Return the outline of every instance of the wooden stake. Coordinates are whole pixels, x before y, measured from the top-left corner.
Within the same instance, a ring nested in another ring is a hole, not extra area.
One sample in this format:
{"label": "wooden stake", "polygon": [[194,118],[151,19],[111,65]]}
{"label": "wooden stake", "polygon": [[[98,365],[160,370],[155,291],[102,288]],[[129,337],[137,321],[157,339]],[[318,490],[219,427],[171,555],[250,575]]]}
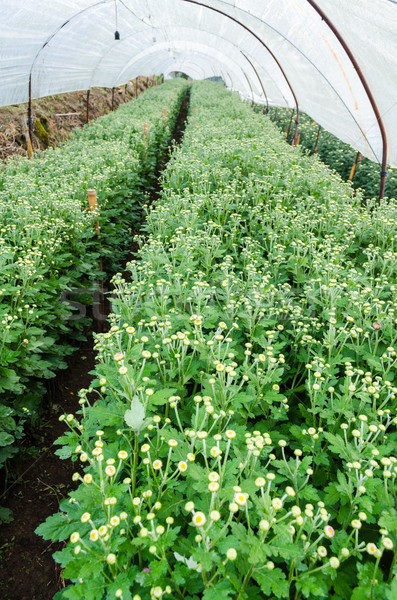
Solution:
{"label": "wooden stake", "polygon": [[89,121],[89,106],[90,94],[90,90],[87,91],[86,104],[86,123],[90,122]]}
{"label": "wooden stake", "polygon": [[348,179],[351,181],[353,180],[357,165],[360,156],[360,152],[357,152],[355,161],[353,165],[352,166],[349,177]]}
{"label": "wooden stake", "polygon": [[295,109],[292,109],[291,117],[289,123],[286,136],[286,137],[287,142],[290,134],[290,132],[291,126],[294,113],[295,113]]}
{"label": "wooden stake", "polygon": [[28,158],[30,159],[31,158],[33,154],[33,150],[31,141],[28,128],[27,122],[24,116],[21,118],[22,130],[22,131],[26,141]]}
{"label": "wooden stake", "polygon": [[145,123],[144,126],[144,130],[145,144],[146,150],[147,152],[149,141],[149,124]]}
{"label": "wooden stake", "polygon": [[[89,210],[93,211],[97,209],[97,194],[95,189],[88,189],[87,192],[89,206]],[[104,314],[104,284],[101,278],[100,285],[100,317]],[[96,234],[99,239],[100,230],[98,220],[95,223]],[[99,261],[99,270],[101,274],[103,271],[103,267],[102,256],[100,256]],[[99,317],[98,321],[100,330],[102,330],[102,322]],[[99,246],[101,245],[99,241]]]}
{"label": "wooden stake", "polygon": [[113,86],[112,91],[111,109],[113,111],[114,109],[114,95],[115,89]]}
{"label": "wooden stake", "polygon": [[319,126],[318,129],[317,134],[313,151],[313,154],[315,154],[317,153],[317,149],[319,137],[320,136],[321,126]]}
{"label": "wooden stake", "polygon": [[139,97],[138,96],[138,77],[136,77],[135,80],[135,98]]}
{"label": "wooden stake", "polygon": [[296,144],[295,144],[296,146],[299,145],[300,141],[301,134],[298,134],[297,137]]}
{"label": "wooden stake", "polygon": [[[87,191],[89,207],[90,211],[93,211],[97,209],[97,194],[95,189],[88,189]],[[96,232],[97,235],[99,235],[99,224],[98,220],[95,224]]]}
{"label": "wooden stake", "polygon": [[273,119],[272,121],[275,122],[278,110],[278,107],[276,107]]}

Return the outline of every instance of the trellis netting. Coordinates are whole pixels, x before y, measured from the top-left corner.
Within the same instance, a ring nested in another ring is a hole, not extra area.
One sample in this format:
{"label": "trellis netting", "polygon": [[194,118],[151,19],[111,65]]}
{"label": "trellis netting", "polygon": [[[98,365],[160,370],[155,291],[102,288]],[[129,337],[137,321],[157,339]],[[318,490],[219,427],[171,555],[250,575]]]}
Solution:
{"label": "trellis netting", "polygon": [[32,99],[67,91],[87,90],[94,86],[116,87],[139,75],[167,74],[180,70],[194,78],[221,76],[228,87],[259,103],[296,109],[296,104],[325,128],[372,160],[380,162],[387,141],[387,163],[397,167],[397,1],[391,0],[282,0],[0,0],[0,106],[28,101],[30,88]]}

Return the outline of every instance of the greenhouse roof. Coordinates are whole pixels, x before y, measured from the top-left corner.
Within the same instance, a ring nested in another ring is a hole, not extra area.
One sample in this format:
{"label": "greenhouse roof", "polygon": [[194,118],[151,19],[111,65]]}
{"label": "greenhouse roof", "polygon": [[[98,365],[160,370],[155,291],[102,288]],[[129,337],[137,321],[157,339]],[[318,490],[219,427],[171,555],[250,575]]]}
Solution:
{"label": "greenhouse roof", "polygon": [[390,0],[202,0],[0,0],[1,29],[0,46],[0,106],[26,102],[30,97],[37,98],[67,91],[87,90],[95,86],[116,87],[139,75],[165,74],[180,70],[197,79],[220,75],[229,88],[258,103],[294,108],[299,107],[325,128],[372,160],[385,164],[397,166],[397,1]]}

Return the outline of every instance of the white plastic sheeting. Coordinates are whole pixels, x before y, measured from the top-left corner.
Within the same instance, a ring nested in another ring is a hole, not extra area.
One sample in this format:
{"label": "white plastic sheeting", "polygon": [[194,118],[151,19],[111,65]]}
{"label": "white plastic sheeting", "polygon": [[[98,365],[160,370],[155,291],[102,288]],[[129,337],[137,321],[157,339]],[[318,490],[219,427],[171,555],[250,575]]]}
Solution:
{"label": "white plastic sheeting", "polygon": [[[28,101],[30,78],[32,98],[97,86],[116,87],[139,75],[166,74],[180,69],[195,79],[221,75],[228,87],[239,91],[245,97],[265,104],[264,89],[270,105],[295,108],[291,85],[300,107],[325,128],[373,160],[382,161],[382,140],[378,121],[354,66],[336,37],[307,0],[0,0],[0,106]],[[357,60],[373,94],[384,123],[387,137],[389,165],[397,166],[397,4],[392,0],[316,0],[319,6],[343,36]],[[115,39],[115,29],[120,32],[120,40]],[[290,82],[290,87],[280,67]]]}

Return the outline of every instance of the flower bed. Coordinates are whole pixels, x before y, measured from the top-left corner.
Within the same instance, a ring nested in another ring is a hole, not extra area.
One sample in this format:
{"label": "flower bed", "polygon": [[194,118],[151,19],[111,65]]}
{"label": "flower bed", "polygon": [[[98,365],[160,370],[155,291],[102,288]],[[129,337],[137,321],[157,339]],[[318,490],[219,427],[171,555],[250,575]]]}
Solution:
{"label": "flower bed", "polygon": [[115,277],[116,295],[108,333],[97,336],[98,365],[91,389],[81,391],[81,416],[64,415],[69,431],[60,440],[59,456],[75,461],[77,487],[37,532],[47,539],[69,540],[64,550],[55,554],[72,584],[57,595],[57,599],[99,599],[148,600],[165,597],[199,600],[274,598],[392,599],[396,593],[395,547],[397,530],[395,476],[396,366],[396,204],[384,203],[381,208],[362,205],[362,198],[325,166],[286,144],[274,126],[217,84],[192,84],[190,116],[182,147],[174,153],[165,174],[163,198],[147,217],[148,238],[138,261],[130,264],[131,282]]}
{"label": "flower bed", "polygon": [[[83,340],[87,319],[76,319],[71,301],[82,303],[92,302],[92,288],[104,274],[99,271],[99,258],[101,254],[104,272],[116,272],[129,248],[132,227],[140,221],[146,191],[153,185],[157,163],[166,150],[186,85],[178,80],[150,90],[135,101],[77,131],[66,145],[36,155],[33,160],[22,159],[10,160],[0,171],[0,252],[1,268],[0,296],[1,346],[0,373],[0,465],[17,451],[17,440],[23,436],[24,422],[35,420],[44,388],[42,380],[53,377],[56,371],[65,367],[65,356],[72,353],[77,340]],[[97,188],[100,209],[92,213],[88,211],[87,188]],[[96,234],[94,224],[98,219],[100,227],[100,238]],[[149,125],[147,140],[144,134],[144,123]],[[163,108],[168,108],[168,118],[163,115]]]}

